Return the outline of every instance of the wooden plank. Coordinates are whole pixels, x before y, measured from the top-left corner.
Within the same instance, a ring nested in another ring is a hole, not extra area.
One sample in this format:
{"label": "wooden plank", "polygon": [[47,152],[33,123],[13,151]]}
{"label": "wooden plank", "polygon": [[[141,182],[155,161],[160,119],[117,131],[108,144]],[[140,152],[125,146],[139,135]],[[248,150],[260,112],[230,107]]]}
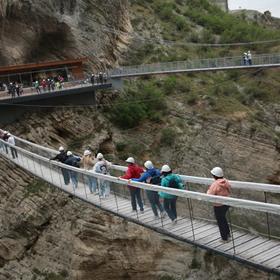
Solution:
{"label": "wooden plank", "polygon": [[246,233],[245,235],[241,236],[240,237],[236,239],[232,239],[230,242],[220,245],[222,246],[215,247],[222,251],[227,252],[231,254],[235,254],[236,253],[235,249],[239,246],[243,246],[244,245],[248,242],[256,238],[254,236],[250,234]]}
{"label": "wooden plank", "polygon": [[220,240],[221,236],[220,238],[220,233],[217,227],[216,230],[216,231],[211,234],[207,235],[207,233],[202,237],[197,238],[196,241],[197,241],[202,244],[207,245],[207,244],[212,242],[215,241]]}
{"label": "wooden plank", "polygon": [[[197,236],[199,237],[199,234],[203,234],[208,231],[214,229],[214,227],[209,228],[209,226],[210,225],[206,224],[198,228],[194,229],[195,241]],[[182,235],[182,236],[186,238],[190,238],[193,239],[193,232],[192,228],[189,228],[188,230],[180,234]]]}
{"label": "wooden plank", "polygon": [[[208,246],[216,249],[218,247],[224,244],[224,243],[221,242],[221,239],[217,240],[216,240],[207,244]],[[247,234],[244,232],[240,232],[238,231],[234,233],[234,236],[235,240],[238,238],[243,236]]]}
{"label": "wooden plank", "polygon": [[280,249],[279,251],[279,255],[273,257],[273,258],[266,261],[261,264],[272,268],[276,268],[280,266]]}
{"label": "wooden plank", "polygon": [[238,246],[236,249],[236,254],[240,254],[241,255],[247,251],[253,248],[258,248],[256,247],[261,246],[267,242],[268,242],[268,240],[264,238],[256,236],[255,237],[255,238],[247,242],[241,246]]}
{"label": "wooden plank", "polygon": [[270,249],[255,256],[251,258],[250,257],[250,261],[255,261],[253,262],[261,263],[261,264],[268,260],[272,259],[274,257],[278,256],[280,253],[280,243],[279,245]]}
{"label": "wooden plank", "polygon": [[242,257],[246,258],[247,259],[253,258],[253,257],[257,256],[257,255],[267,251],[274,247],[278,245],[280,243],[275,242],[271,240],[268,240],[268,241],[258,246],[254,247],[253,247],[245,252],[242,253]]}

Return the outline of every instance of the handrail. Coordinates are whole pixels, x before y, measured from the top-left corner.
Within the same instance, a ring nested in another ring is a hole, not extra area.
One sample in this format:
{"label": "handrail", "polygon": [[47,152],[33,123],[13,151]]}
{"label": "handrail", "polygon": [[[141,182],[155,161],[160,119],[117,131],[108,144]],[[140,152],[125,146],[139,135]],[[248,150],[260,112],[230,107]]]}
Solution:
{"label": "handrail", "polygon": [[[271,193],[280,193],[280,186],[278,185],[261,183],[247,182],[230,180],[231,187],[234,189],[239,189],[250,190],[266,192]],[[205,185],[209,185],[213,182],[213,178],[208,178],[192,176],[182,175],[178,174],[184,182],[188,183],[192,183]],[[58,153],[56,150],[42,146],[19,137],[14,136],[16,140],[32,146],[45,151],[52,154],[53,155]],[[116,165],[112,165],[112,169],[125,172],[127,169],[127,167]]]}
{"label": "handrail", "polygon": [[188,72],[189,71],[201,71],[223,69],[223,70],[232,69],[264,67],[280,66],[280,54],[263,54],[259,55],[253,55],[252,59],[253,63],[249,65],[244,63],[241,56],[228,57],[224,57],[205,59],[195,59],[191,61],[179,61],[156,63],[149,64],[143,65],[121,66],[118,68],[113,69],[109,72],[109,76],[112,78],[131,77],[136,76],[156,74]]}
{"label": "handrail", "polygon": [[[160,186],[137,182],[130,181],[125,179],[121,179],[110,175],[105,175],[84,170],[74,167],[63,164],[55,161],[51,161],[44,157],[25,150],[17,146],[12,145],[0,139],[0,141],[4,144],[15,149],[23,154],[27,155],[35,159],[38,159],[42,161],[47,163],[52,166],[62,167],[65,169],[71,170],[81,174],[94,177],[118,184],[128,184],[141,189],[145,189],[168,193],[180,197],[192,199],[214,203],[220,203],[231,206],[248,209],[256,211],[280,215],[280,205],[249,200],[227,197],[211,195],[185,190],[171,189]],[[2,150],[0,154],[5,155]]]}

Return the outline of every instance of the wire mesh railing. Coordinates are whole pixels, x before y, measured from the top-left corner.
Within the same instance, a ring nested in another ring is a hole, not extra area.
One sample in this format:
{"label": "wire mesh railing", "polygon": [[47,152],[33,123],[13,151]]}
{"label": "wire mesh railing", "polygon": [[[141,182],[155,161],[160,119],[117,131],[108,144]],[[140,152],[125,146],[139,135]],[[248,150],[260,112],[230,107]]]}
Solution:
{"label": "wire mesh railing", "polygon": [[[218,203],[231,206],[229,212],[229,218],[232,236],[230,254],[237,255],[240,248],[240,237],[245,235],[233,223],[234,217],[238,211],[243,211],[242,215],[248,215],[253,212],[252,217],[259,217],[253,221],[260,227],[267,231],[268,238],[279,238],[279,235],[275,236],[271,236],[271,228],[275,226],[271,219],[266,219],[267,215],[274,216],[279,220],[280,210],[280,205],[276,204],[229,197],[222,197],[209,195],[191,190],[187,186],[185,190],[172,189],[150,184],[134,182],[129,182],[130,186],[141,189],[143,195],[150,190],[168,193],[174,195],[178,198],[177,208],[178,216],[178,220],[175,227],[168,218],[161,216],[157,219],[151,219],[152,215],[152,211],[149,207],[148,198],[144,202],[145,212],[131,211],[131,206],[129,200],[128,181],[117,176],[105,175],[88,171],[70,166],[54,161],[50,161],[48,156],[52,153],[52,149],[42,151],[46,153],[45,157],[37,153],[41,146],[34,144],[33,148],[38,151],[35,153],[18,146],[13,146],[4,141],[0,140],[0,154],[8,160],[12,161],[32,174],[57,187],[64,191],[96,206],[133,221],[172,236],[176,238],[185,239],[205,247],[217,244],[219,237],[216,225],[208,220],[214,220],[214,217],[208,213],[212,213],[212,203]],[[109,189],[108,197],[101,196],[100,193],[91,193],[89,185],[89,178],[96,181],[97,187],[100,190],[102,182],[107,182]],[[124,171],[124,167],[116,166],[114,172]],[[196,212],[202,213],[205,219],[197,218]],[[65,173],[68,173],[70,180],[65,182]],[[252,235],[248,235],[248,239],[252,240],[258,237]],[[74,177],[78,184],[73,184]],[[260,235],[255,230],[255,235]],[[265,229],[267,223],[269,228]]]}
{"label": "wire mesh railing", "polygon": [[184,61],[168,62],[157,63],[145,65],[125,66],[121,66],[117,68],[113,69],[108,73],[111,78],[116,78],[145,75],[153,74],[168,73],[175,73],[192,71],[197,70],[197,71],[202,70],[229,69],[251,67],[264,67],[280,65],[280,54],[263,54],[259,55],[255,55],[249,60],[245,61],[241,56],[216,58],[204,59],[196,59]]}

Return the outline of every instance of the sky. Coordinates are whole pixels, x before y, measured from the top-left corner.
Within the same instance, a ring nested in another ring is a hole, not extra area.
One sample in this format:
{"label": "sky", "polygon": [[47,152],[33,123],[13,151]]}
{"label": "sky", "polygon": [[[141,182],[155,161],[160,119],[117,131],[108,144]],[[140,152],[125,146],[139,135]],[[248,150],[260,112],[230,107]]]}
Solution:
{"label": "sky", "polygon": [[268,10],[272,13],[272,16],[280,18],[280,0],[228,0],[229,8],[230,10],[239,9],[240,7],[243,9],[250,9],[257,10],[261,12]]}

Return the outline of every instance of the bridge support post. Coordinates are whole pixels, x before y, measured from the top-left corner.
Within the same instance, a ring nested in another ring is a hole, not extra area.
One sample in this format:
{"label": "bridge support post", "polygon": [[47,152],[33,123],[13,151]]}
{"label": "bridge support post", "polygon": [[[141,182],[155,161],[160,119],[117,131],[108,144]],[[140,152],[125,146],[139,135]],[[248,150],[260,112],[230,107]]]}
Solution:
{"label": "bridge support post", "polygon": [[230,211],[231,213],[231,208],[229,208],[228,211],[229,221],[231,234],[233,247],[234,255],[236,254],[236,253],[234,238],[232,224],[231,218],[231,214]]}
{"label": "bridge support post", "polygon": [[[270,214],[266,213],[266,218],[267,226],[267,230],[269,239],[271,239],[271,233],[269,219],[269,215]],[[265,192],[264,191],[265,203],[267,203],[267,193]]]}

